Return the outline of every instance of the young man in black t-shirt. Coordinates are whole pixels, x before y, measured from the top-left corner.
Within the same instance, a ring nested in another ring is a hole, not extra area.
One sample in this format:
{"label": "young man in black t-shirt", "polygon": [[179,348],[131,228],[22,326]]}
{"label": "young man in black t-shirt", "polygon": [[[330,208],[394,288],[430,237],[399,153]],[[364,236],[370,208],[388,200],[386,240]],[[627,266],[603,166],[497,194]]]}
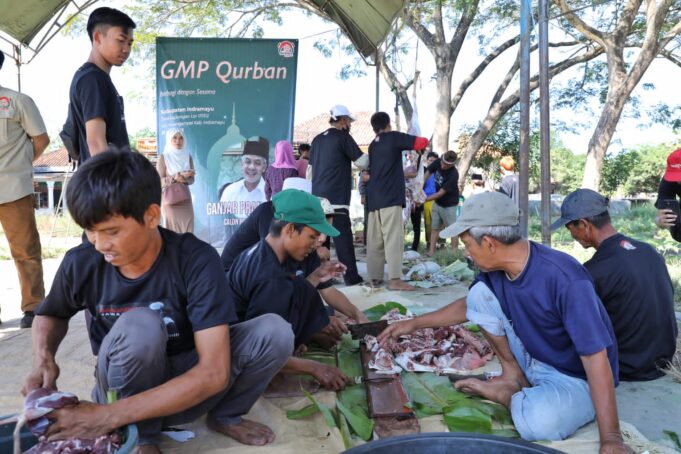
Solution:
{"label": "young man in black t-shirt", "polygon": [[658,209],[655,222],[658,227],[669,229],[672,237],[677,241],[681,242],[681,220],[677,219],[679,211],[679,200],[681,197],[681,149],[677,149],[668,156],[667,161],[667,168],[659,185],[657,199],[654,206]]}
{"label": "young man in black t-shirt", "polygon": [[[327,261],[307,276],[290,270],[287,261],[303,262],[307,256],[315,253],[316,244],[320,235],[337,236],[339,232],[329,224],[317,198],[303,191],[288,189],[277,194],[271,199],[275,211],[268,235],[254,246],[240,254],[234,262],[227,276],[231,302],[235,304],[237,317],[241,321],[271,313],[277,314],[290,323],[294,333],[296,347],[306,343],[314,335],[328,327],[330,321],[317,289],[318,285],[329,280],[346,267],[336,261]],[[308,374],[314,376],[324,387],[334,390],[342,389],[349,380],[339,369],[314,361],[295,357],[290,357],[283,369],[284,373]]]}
{"label": "young man in black t-shirt", "polygon": [[[334,239],[334,243],[338,260],[348,268],[344,276],[344,280],[347,285],[354,285],[363,281],[357,270],[352,229],[349,214],[352,180],[351,166],[353,162],[358,168],[366,168],[368,164],[368,158],[359,148],[355,141],[349,133],[354,118],[346,107],[342,105],[336,105],[331,109],[329,123],[331,127],[315,137],[311,144],[310,159],[309,163],[312,174],[312,194],[329,200],[337,213],[345,214],[334,217],[333,226],[340,231],[340,235]],[[327,247],[331,244],[327,239]]]}
{"label": "young man in black t-shirt", "polygon": [[[424,177],[424,181],[428,181],[431,175],[435,175],[436,192],[426,198],[426,202],[430,201],[434,201],[431,214],[432,223],[429,254],[430,257],[434,254],[437,241],[439,237],[439,232],[456,221],[456,213],[459,200],[459,190],[458,185],[459,175],[454,163],[458,157],[454,151],[449,150],[440,158],[427,167]],[[454,250],[458,248],[458,237],[451,237],[451,243]]]}
{"label": "young man in black t-shirt", "polygon": [[[107,151],[90,159],[76,171],[67,188],[68,205],[74,219],[85,231],[89,241],[67,252],[59,268],[49,294],[36,311],[33,335],[33,368],[24,385],[23,393],[39,387],[56,388],[59,369],[55,360],[57,351],[68,329],[69,319],[83,309],[92,317],[89,334],[97,360],[93,400],[98,404],[84,403],[52,412],[47,436],[57,438],[94,438],[130,423],[136,423],[140,434],[138,453],[157,453],[162,427],[187,423],[207,413],[208,426],[245,444],[262,445],[273,441],[274,433],[265,425],[241,418],[252,407],[276,372],[285,364],[293,350],[293,336],[290,325],[277,315],[269,314],[238,324],[235,306],[229,299],[227,283],[216,250],[190,234],[181,235],[159,227],[161,191],[159,176],[152,164],[142,155],[128,151]],[[107,393],[110,389],[118,392],[119,400],[107,406]]]}
{"label": "young man in black t-shirt", "polygon": [[92,46],[88,61],[76,71],[71,83],[69,98],[70,102],[69,109],[76,125],[80,154],[80,162],[84,162],[92,156],[105,150],[111,145],[120,148],[130,147],[125,119],[123,99],[118,93],[110,77],[110,71],[113,66],[122,66],[130,54],[133,41],[133,30],[137,27],[133,20],[122,12],[113,8],[103,7],[93,11],[88,19],[87,30]]}
{"label": "young man in black t-shirt", "polygon": [[593,278],[596,291],[611,320],[617,341],[619,356],[619,379],[627,381],[640,381],[656,379],[664,375],[660,369],[666,366],[676,352],[677,325],[675,320],[673,286],[663,257],[648,244],[637,241],[618,233],[612,225],[608,211],[608,199],[590,189],[578,189],[567,196],[561,207],[561,218],[552,225],[552,230],[566,225],[574,239],[585,248],[592,247],[596,249],[594,256],[584,264]]}
{"label": "young man in black t-shirt", "polygon": [[402,210],[405,205],[405,180],[402,162],[402,152],[406,150],[422,151],[427,145],[428,139],[398,132],[392,130],[389,115],[384,112],[377,112],[371,116],[371,124],[376,136],[369,146],[369,160],[370,178],[367,184],[366,199],[369,213],[367,243],[367,263],[369,275],[373,283],[382,282],[384,275],[384,263],[388,263],[389,290],[414,290],[414,287],[401,280],[401,271],[404,248],[404,225],[402,219]]}

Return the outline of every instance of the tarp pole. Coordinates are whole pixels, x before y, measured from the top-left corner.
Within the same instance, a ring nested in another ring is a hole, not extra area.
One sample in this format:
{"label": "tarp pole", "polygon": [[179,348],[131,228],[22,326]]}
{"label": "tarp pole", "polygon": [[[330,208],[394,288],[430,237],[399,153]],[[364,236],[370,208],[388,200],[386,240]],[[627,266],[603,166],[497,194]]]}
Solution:
{"label": "tarp pole", "polygon": [[379,85],[380,67],[380,63],[378,57],[378,50],[376,50],[375,57],[376,72],[375,75],[375,112],[379,112]]}
{"label": "tarp pole", "polygon": [[17,45],[13,45],[14,53],[14,58],[17,68],[18,92],[21,92],[21,48]]}
{"label": "tarp pole", "polygon": [[548,27],[548,0],[539,0],[539,68],[540,110],[540,143],[541,165],[541,221],[542,243],[547,246],[551,246],[551,234],[550,230],[551,210],[550,147],[550,103],[548,70],[549,66]]}
{"label": "tarp pole", "polygon": [[529,177],[529,133],[530,123],[529,119],[530,101],[530,35],[531,31],[530,22],[531,19],[530,0],[521,0],[520,13],[520,26],[521,30],[520,47],[520,129],[519,162],[520,166],[519,173],[519,197],[520,219],[521,234],[526,238],[528,234],[528,199]]}

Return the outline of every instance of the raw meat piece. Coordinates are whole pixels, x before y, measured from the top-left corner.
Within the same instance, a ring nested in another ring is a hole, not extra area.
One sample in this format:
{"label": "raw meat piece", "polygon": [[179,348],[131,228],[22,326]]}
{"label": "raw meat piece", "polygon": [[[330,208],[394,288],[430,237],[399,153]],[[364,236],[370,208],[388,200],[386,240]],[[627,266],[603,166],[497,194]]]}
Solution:
{"label": "raw meat piece", "polygon": [[464,340],[466,344],[473,346],[481,356],[483,356],[490,352],[490,348],[486,341],[481,339],[461,325],[455,328],[456,335]]}
{"label": "raw meat piece", "polygon": [[33,454],[37,453],[56,454],[60,453],[67,454],[114,454],[121,444],[121,436],[115,433],[101,436],[95,439],[72,439],[53,442],[48,442],[44,436],[50,423],[45,415],[55,409],[79,404],[79,400],[74,394],[41,388],[37,388],[31,391],[26,397],[24,404],[24,409],[20,417],[15,430],[15,454],[20,453],[19,433],[25,422],[33,434],[39,437],[39,443],[25,453]]}
{"label": "raw meat piece", "polygon": [[377,351],[380,347],[380,346],[376,337],[371,335],[365,335],[364,339],[363,339],[368,351],[373,352]]}

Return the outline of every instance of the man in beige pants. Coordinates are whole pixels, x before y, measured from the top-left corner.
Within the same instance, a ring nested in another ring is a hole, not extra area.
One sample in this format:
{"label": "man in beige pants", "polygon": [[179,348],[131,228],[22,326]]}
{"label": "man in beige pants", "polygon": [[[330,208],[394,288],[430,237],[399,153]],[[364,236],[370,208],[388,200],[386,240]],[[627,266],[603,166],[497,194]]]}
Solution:
{"label": "man in beige pants", "polygon": [[404,246],[404,231],[402,217],[402,210],[405,205],[405,182],[402,164],[402,151],[407,150],[423,150],[428,144],[428,139],[398,132],[392,131],[388,113],[378,112],[371,116],[372,128],[377,135],[369,146],[369,180],[367,186],[366,200],[369,212],[367,243],[367,258],[368,272],[373,284],[379,284],[384,278],[384,263],[388,263],[389,290],[415,290],[412,286],[401,280],[401,269]]}
{"label": "man in beige pants", "polygon": [[[0,188],[0,222],[8,242],[18,272],[21,289],[21,308],[24,314],[20,324],[21,328],[31,328],[33,319],[33,311],[44,298],[44,290],[40,240],[36,225],[34,210],[32,163],[45,149],[49,142],[44,123],[36,106],[31,98],[21,93],[0,86]],[[0,51],[0,70],[4,62],[4,54]]]}

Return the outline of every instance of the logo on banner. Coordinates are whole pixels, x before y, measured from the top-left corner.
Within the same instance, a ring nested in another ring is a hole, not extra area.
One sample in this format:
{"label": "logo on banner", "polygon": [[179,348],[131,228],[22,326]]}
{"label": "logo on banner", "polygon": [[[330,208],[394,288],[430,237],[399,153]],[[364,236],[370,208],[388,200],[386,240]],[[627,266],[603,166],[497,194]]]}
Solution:
{"label": "logo on banner", "polygon": [[294,45],[295,44],[290,41],[282,41],[278,43],[278,51],[279,55],[284,56],[282,57],[290,58],[294,56]]}

